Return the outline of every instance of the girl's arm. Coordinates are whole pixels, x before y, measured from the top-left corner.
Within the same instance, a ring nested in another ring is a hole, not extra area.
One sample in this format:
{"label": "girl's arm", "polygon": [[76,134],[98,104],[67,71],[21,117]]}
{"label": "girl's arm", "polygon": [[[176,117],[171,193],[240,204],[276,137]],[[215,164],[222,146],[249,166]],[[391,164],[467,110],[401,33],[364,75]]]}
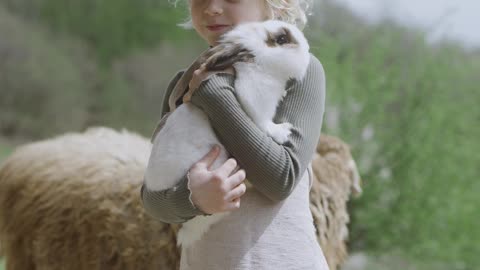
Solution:
{"label": "girl's arm", "polygon": [[292,133],[289,137],[290,141],[283,145],[279,145],[265,133],[257,127],[253,121],[248,117],[235,97],[234,75],[223,73],[214,74],[200,84],[199,88],[192,95],[191,102],[200,108],[206,113],[217,136],[228,151],[237,161],[241,168],[245,169],[247,178],[259,191],[272,200],[279,201],[288,197],[302,176],[312,158],[320,136],[325,104],[325,77],[323,68],[318,59],[311,55],[311,60],[305,78],[300,82],[295,82],[284,99],[279,106],[274,121],[275,123],[290,122],[293,126]]}
{"label": "girl's arm", "polygon": [[165,223],[183,223],[193,218],[198,215],[207,215],[195,206],[191,200],[191,193],[187,186],[188,184],[188,179],[185,175],[180,182],[175,186],[169,189],[160,191],[150,191],[143,183],[141,190],[141,197],[145,211],[151,216]]}
{"label": "girl's arm", "polygon": [[[191,199],[191,193],[187,186],[188,182],[186,174],[177,185],[170,189],[159,191],[151,191],[147,189],[145,184],[142,185],[141,192],[141,196],[144,208],[149,215],[165,223],[183,223],[198,215],[206,215],[194,205]],[[162,105],[161,114],[162,117],[169,111],[168,100],[171,93],[175,85],[183,73],[183,71],[179,71],[169,84],[166,91]]]}

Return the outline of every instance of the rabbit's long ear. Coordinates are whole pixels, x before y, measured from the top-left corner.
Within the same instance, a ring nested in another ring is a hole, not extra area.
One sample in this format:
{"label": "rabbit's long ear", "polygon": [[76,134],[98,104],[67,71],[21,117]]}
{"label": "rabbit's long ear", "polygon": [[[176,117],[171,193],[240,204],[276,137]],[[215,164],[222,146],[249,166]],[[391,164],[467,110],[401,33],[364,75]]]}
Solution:
{"label": "rabbit's long ear", "polygon": [[209,56],[206,61],[206,66],[207,70],[214,71],[224,70],[225,69],[232,66],[236,62],[248,62],[253,60],[254,56],[251,52],[240,45],[236,44],[226,43],[224,44],[220,44],[214,47],[210,50]]}

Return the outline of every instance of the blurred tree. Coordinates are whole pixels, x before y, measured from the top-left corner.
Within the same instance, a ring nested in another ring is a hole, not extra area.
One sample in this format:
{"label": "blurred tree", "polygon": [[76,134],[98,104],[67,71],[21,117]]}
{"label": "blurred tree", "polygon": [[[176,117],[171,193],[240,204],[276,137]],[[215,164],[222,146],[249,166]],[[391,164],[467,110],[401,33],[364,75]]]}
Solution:
{"label": "blurred tree", "polygon": [[188,40],[189,34],[177,26],[187,15],[187,9],[181,5],[177,8],[167,1],[161,0],[84,0],[80,1],[74,0],[36,0],[32,1],[18,0],[0,0],[11,11],[21,14],[27,19],[45,23],[54,31],[80,37],[96,50],[101,63],[108,64],[115,58],[123,56],[134,49],[141,49],[156,46],[159,42],[167,40],[176,42]]}

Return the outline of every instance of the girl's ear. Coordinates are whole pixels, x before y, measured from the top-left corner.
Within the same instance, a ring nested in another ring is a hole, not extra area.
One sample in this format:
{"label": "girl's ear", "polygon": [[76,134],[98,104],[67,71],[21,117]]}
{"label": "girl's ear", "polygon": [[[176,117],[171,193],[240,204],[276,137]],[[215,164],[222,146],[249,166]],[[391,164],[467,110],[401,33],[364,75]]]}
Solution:
{"label": "girl's ear", "polygon": [[207,59],[205,63],[206,65],[206,69],[210,71],[219,71],[224,70],[229,67],[233,66],[234,63],[239,62],[253,62],[254,56],[251,52],[240,45],[234,44],[224,43],[226,44],[220,44],[210,49],[207,53]]}

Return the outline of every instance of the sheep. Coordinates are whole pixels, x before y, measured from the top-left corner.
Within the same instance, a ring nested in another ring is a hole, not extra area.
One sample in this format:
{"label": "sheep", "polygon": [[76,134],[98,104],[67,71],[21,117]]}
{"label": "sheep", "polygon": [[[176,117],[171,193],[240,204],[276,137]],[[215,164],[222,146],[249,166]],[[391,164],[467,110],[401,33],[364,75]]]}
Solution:
{"label": "sheep", "polygon": [[[306,72],[310,58],[308,42],[302,32],[293,25],[281,21],[269,20],[264,22],[252,22],[239,25],[221,37],[219,44],[208,51],[205,65],[208,70],[221,70],[233,65],[236,71],[235,87],[238,100],[248,115],[258,127],[280,144],[287,142],[293,125],[287,122],[277,124],[272,121],[279,103],[286,94],[285,86],[290,79],[302,80]],[[213,145],[221,145],[221,152],[211,168],[216,169],[228,159],[229,155],[219,140],[210,124],[207,116],[201,109],[190,103],[184,103],[170,113],[159,131],[154,138],[152,151],[145,174],[145,184],[148,189],[157,191],[169,189],[176,185],[194,163],[202,158],[210,150]],[[177,243],[186,249],[201,237],[213,225],[229,213],[217,213],[209,216],[198,216],[186,222],[180,231]]]}
{"label": "sheep", "polygon": [[[68,133],[49,139],[20,146],[0,165],[0,242],[6,257],[6,270],[47,270],[66,269],[72,270],[115,269],[178,269],[180,256],[176,243],[176,239],[180,225],[166,224],[153,219],[144,212],[139,194],[151,147],[149,139],[125,130],[120,132],[104,127],[94,127],[80,133]],[[311,191],[311,208],[318,233],[318,238],[331,269],[335,269],[345,261],[348,216],[346,205],[351,190],[358,191],[359,177],[347,147],[341,140],[322,134],[318,148],[318,154],[313,162],[313,168],[316,179]]]}
{"label": "sheep", "polygon": [[349,217],[347,209],[347,203],[351,195],[358,197],[362,192],[360,176],[355,162],[351,155],[349,146],[336,137],[326,135],[322,134],[320,138],[312,164],[314,180],[310,193],[310,209],[314,218],[314,223],[317,230],[317,239],[327,260],[328,264],[331,269],[337,269],[346,259],[348,254],[346,243],[348,239],[348,229]]}
{"label": "sheep", "polygon": [[179,259],[179,254],[175,246],[175,227],[152,220],[143,210],[139,196],[144,171],[150,150],[149,140],[125,131],[120,133],[104,128],[88,129],[84,134],[71,133],[51,139],[30,144],[20,147],[6,160],[0,170],[0,239],[7,259],[6,264],[8,270],[50,269],[174,269]]}

